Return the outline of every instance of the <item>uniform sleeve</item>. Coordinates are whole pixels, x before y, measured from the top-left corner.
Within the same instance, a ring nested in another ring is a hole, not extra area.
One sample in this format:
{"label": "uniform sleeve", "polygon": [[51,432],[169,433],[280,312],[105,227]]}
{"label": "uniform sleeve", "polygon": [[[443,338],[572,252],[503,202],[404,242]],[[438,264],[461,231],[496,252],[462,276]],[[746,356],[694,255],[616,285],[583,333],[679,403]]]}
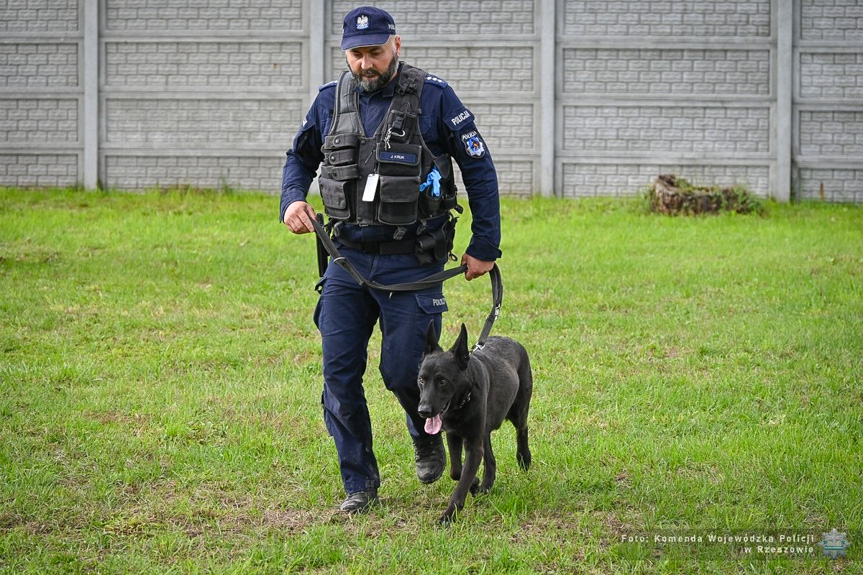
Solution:
{"label": "uniform sleeve", "polygon": [[494,261],[501,256],[500,246],[501,232],[498,182],[494,163],[485,143],[476,125],[474,116],[460,100],[450,86],[446,86],[443,90],[438,130],[440,134],[446,135],[446,150],[456,162],[460,168],[472,215],[472,236],[466,252],[473,257],[485,261]]}
{"label": "uniform sleeve", "polygon": [[304,119],[300,129],[294,139],[293,146],[286,154],[286,161],[283,168],[280,208],[280,222],[283,221],[285,212],[291,203],[305,199],[323,157],[321,150],[323,136],[322,135],[327,119],[327,105],[322,92],[318,96]]}

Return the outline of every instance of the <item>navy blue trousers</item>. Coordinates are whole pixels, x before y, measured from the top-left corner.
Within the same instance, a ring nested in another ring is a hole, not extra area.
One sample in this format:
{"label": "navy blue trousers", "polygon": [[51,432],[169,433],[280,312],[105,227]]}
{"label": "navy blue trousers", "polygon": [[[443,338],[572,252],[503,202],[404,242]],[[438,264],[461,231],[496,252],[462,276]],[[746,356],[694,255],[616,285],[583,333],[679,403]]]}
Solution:
{"label": "navy blue trousers", "polygon": [[[433,321],[438,334],[441,328],[441,315],[447,308],[441,285],[414,292],[384,292],[361,286],[344,270],[331,262],[322,281],[321,294],[315,312],[315,322],[322,336],[324,386],[322,400],[325,424],[336,445],[344,489],[348,494],[378,488],[380,479],[373,447],[371,424],[363,386],[368,356],[367,347],[375,325],[379,323],[382,340],[379,369],[386,388],[395,395],[405,412],[408,432],[414,438],[426,438],[423,419],[417,415],[419,396],[417,376],[429,323]],[[385,285],[415,281],[442,270],[444,263],[420,266],[413,254],[379,256],[341,247],[341,252],[365,278]]]}

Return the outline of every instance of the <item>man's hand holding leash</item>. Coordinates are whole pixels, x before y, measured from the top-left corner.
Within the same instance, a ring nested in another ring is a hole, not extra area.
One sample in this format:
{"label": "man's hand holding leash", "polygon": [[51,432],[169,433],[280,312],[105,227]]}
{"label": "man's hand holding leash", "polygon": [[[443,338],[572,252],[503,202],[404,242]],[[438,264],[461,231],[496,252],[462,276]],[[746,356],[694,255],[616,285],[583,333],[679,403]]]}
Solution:
{"label": "man's hand holding leash", "polygon": [[289,205],[285,213],[284,220],[284,224],[295,234],[313,233],[315,231],[313,226],[311,220],[315,219],[316,215],[314,208],[306,202],[302,201],[295,201]]}
{"label": "man's hand holding leash", "polygon": [[467,281],[480,277],[491,271],[495,264],[495,262],[484,261],[475,258],[465,253],[461,259],[461,264],[467,266],[465,273],[465,277]]}

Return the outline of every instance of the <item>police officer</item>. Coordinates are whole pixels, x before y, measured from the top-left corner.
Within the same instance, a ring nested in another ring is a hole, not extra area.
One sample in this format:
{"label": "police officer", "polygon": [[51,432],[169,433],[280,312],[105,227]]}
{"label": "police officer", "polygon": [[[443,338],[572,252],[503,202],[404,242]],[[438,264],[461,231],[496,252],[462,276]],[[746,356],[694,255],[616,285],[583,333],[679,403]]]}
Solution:
{"label": "police officer", "polygon": [[[359,7],[345,16],[341,44],[349,68],[338,81],[322,86],[287,154],[282,183],[281,220],[295,234],[313,232],[314,209],[304,200],[319,167],[321,193],[334,241],[343,256],[366,278],[385,285],[418,281],[443,269],[452,244],[457,206],[452,159],[460,166],[472,214],[472,237],[460,263],[465,264],[467,281],[488,273],[501,253],[498,184],[493,162],[471,114],[444,80],[399,61],[401,42],[390,14],[374,7]],[[395,395],[406,413],[407,429],[414,443],[417,478],[423,483],[435,482],[442,474],[447,461],[440,435],[426,435],[423,419],[417,415],[418,396],[417,373],[430,321],[440,334],[442,313],[448,309],[440,284],[413,292],[386,292],[359,285],[342,267],[330,265],[318,286],[321,295],[313,317],[322,336],[324,389],[322,396],[325,423],[336,445],[343,484],[347,497],[339,508],[347,514],[363,510],[376,500],[380,479],[372,444],[372,430],[363,388],[368,343],[377,322],[382,335],[380,370],[385,386]]]}

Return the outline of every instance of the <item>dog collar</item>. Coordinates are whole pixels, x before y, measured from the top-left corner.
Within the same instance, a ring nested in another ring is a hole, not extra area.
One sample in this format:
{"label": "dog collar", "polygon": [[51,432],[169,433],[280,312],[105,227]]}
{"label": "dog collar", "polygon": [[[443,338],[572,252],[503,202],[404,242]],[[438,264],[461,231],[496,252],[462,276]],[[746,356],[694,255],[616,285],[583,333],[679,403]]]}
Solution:
{"label": "dog collar", "polygon": [[468,392],[468,393],[458,406],[455,407],[456,410],[458,410],[465,406],[470,400],[471,398],[471,392]]}

